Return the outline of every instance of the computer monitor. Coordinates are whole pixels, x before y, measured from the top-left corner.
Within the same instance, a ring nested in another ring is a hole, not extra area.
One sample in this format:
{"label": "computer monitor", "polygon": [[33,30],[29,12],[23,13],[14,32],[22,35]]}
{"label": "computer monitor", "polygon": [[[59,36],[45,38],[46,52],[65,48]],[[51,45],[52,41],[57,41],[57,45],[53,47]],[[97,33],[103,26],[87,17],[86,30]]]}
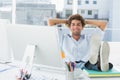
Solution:
{"label": "computer monitor", "polygon": [[34,63],[40,65],[50,66],[58,68],[60,68],[64,67],[64,65],[63,61],[61,57],[61,53],[59,43],[58,35],[58,31],[55,27],[41,26],[24,25],[16,24],[7,24],[9,25],[5,25],[7,30],[8,40],[9,43],[13,51],[14,55],[14,59],[17,60],[21,61],[23,57],[24,53],[25,50],[28,45],[34,45],[36,46],[35,51],[34,57],[35,56],[33,64]]}
{"label": "computer monitor", "polygon": [[7,37],[7,33],[5,28],[2,23],[1,25],[0,23],[0,63],[4,63],[11,62],[12,58],[11,59],[11,54],[10,49],[8,43]]}

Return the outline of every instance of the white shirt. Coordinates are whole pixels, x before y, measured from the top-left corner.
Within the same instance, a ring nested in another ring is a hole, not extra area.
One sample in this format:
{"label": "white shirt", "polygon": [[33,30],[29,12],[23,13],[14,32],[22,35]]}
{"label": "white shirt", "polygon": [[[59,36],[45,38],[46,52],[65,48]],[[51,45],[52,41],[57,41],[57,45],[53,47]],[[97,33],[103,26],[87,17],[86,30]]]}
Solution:
{"label": "white shirt", "polygon": [[81,61],[79,60],[86,62],[89,60],[90,54],[89,49],[90,51],[90,40],[92,35],[97,33],[101,35],[102,36],[101,40],[102,40],[104,33],[101,29],[97,28],[93,28],[95,29],[88,35],[82,34],[79,40],[77,41],[74,39],[73,38],[71,34],[69,33],[65,34],[63,31],[63,30],[60,29],[59,31],[60,37],[60,42],[61,48],[65,55],[65,59],[64,57],[65,62],[69,62],[72,61],[70,62]]}

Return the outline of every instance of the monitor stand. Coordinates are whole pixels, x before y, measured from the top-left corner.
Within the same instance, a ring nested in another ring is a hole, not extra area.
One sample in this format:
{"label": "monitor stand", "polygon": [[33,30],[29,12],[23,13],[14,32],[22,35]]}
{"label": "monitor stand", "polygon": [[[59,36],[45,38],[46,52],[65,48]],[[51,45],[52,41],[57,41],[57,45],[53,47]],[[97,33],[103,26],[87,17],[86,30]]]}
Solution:
{"label": "monitor stand", "polygon": [[36,45],[32,45],[31,44],[27,45],[27,46],[25,50],[24,56],[22,62],[22,68],[26,70],[27,70],[28,73],[32,73],[31,72],[33,66],[34,56],[36,48]]}
{"label": "monitor stand", "polygon": [[[21,65],[18,67],[20,67],[20,71],[18,73],[17,77],[22,79],[25,78],[30,78],[32,71],[33,64],[35,51],[36,49],[36,45],[32,45],[31,44],[27,45],[27,46],[25,50],[24,54]],[[28,77],[26,77],[27,74]],[[20,74],[23,73],[25,74]],[[27,73],[26,74],[26,72],[27,72]]]}

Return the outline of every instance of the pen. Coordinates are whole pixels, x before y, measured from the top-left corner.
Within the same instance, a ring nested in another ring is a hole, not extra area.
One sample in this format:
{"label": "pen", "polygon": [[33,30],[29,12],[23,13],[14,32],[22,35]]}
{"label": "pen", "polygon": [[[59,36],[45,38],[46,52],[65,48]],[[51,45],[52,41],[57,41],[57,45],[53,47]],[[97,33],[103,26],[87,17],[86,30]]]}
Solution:
{"label": "pen", "polygon": [[69,71],[70,71],[70,67],[69,64],[66,63],[68,70]]}
{"label": "pen", "polygon": [[71,65],[73,69],[73,72],[75,67],[74,62],[72,62],[71,61]]}

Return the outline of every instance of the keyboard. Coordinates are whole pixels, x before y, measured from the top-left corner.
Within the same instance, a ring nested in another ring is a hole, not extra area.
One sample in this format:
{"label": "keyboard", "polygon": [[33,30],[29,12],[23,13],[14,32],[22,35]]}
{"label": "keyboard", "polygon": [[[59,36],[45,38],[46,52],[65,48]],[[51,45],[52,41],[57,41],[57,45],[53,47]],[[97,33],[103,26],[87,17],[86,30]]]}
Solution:
{"label": "keyboard", "polygon": [[29,80],[66,80],[66,78],[64,74],[54,73],[43,71],[33,71],[31,77],[31,79]]}
{"label": "keyboard", "polygon": [[34,75],[31,76],[31,80],[60,80],[58,79],[53,77],[49,77],[44,75],[38,74],[40,75],[36,75],[32,76]]}
{"label": "keyboard", "polygon": [[0,64],[0,72],[2,72],[13,68],[13,66],[11,66],[4,64]]}

